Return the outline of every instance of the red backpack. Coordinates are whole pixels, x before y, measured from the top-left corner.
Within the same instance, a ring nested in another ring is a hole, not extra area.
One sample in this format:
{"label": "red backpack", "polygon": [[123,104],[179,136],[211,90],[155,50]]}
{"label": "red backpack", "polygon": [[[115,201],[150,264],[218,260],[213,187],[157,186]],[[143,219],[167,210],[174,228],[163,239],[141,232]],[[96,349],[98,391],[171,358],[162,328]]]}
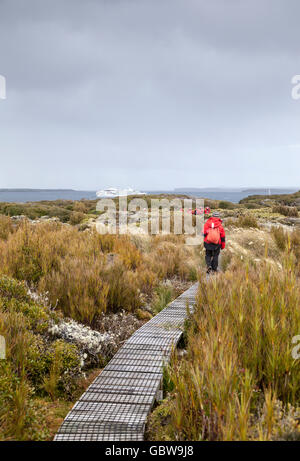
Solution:
{"label": "red backpack", "polygon": [[220,242],[220,231],[219,227],[214,228],[214,223],[212,223],[212,227],[209,228],[207,234],[207,241],[208,243],[219,244]]}

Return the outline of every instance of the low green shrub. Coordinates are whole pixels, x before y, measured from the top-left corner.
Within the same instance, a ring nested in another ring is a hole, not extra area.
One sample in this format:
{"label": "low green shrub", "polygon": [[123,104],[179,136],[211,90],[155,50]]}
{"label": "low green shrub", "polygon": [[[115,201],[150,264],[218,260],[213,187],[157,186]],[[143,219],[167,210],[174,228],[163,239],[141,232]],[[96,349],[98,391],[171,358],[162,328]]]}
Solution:
{"label": "low green shrub", "polygon": [[222,209],[234,209],[234,204],[230,202],[226,201],[220,201],[219,204],[219,208]]}
{"label": "low green shrub", "polygon": [[153,301],[151,306],[154,313],[158,313],[163,309],[172,301],[173,295],[173,288],[164,284],[160,284],[155,291],[155,293]]}
{"label": "low green shrub", "polygon": [[[75,381],[80,372],[80,356],[76,347],[61,340],[51,342],[47,335],[50,320],[55,321],[58,317],[46,307],[41,306],[32,300],[24,283],[2,276],[0,280],[0,335],[4,337],[6,342],[6,358],[0,361],[0,440],[34,440],[47,437],[47,432],[43,430],[44,424],[40,411],[34,399],[36,395],[62,396],[66,399],[71,397],[75,391]],[[53,379],[55,367],[59,363],[59,377],[57,374],[56,387]]]}

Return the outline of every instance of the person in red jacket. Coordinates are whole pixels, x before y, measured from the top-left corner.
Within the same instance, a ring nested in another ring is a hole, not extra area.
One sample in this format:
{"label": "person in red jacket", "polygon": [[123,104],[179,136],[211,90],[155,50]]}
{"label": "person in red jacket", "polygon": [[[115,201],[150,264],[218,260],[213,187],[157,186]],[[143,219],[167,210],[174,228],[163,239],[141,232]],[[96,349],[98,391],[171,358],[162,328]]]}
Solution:
{"label": "person in red jacket", "polygon": [[211,218],[207,220],[204,226],[204,246],[206,250],[206,257],[207,271],[208,275],[211,271],[217,272],[218,266],[218,261],[220,250],[225,248],[225,232],[223,227],[221,218],[220,213],[214,212]]}

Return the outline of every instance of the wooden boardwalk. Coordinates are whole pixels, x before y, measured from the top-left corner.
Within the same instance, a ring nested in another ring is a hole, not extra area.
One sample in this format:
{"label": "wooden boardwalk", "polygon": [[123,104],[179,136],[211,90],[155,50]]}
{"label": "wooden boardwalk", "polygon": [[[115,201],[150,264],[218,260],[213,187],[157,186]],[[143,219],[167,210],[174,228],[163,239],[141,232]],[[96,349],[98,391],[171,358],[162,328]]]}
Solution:
{"label": "wooden boardwalk", "polygon": [[192,312],[198,284],[194,285],[177,298],[158,314],[136,331],[125,343],[81,397],[68,414],[55,437],[54,441],[143,441],[146,422],[155,400],[160,398],[162,386],[163,365],[169,361],[172,350],[178,342],[182,334],[182,329],[187,313],[187,305]]}

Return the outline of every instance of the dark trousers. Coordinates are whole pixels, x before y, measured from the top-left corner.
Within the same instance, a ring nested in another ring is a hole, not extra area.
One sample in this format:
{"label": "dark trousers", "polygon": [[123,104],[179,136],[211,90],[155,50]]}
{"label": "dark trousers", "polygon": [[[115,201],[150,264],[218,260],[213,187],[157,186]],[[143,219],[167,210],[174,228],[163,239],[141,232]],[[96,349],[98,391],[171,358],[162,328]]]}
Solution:
{"label": "dark trousers", "polygon": [[205,242],[204,245],[206,250],[206,254],[205,258],[206,262],[208,268],[211,267],[213,271],[217,271],[218,267],[218,260],[221,248],[220,245],[210,244],[209,244]]}

